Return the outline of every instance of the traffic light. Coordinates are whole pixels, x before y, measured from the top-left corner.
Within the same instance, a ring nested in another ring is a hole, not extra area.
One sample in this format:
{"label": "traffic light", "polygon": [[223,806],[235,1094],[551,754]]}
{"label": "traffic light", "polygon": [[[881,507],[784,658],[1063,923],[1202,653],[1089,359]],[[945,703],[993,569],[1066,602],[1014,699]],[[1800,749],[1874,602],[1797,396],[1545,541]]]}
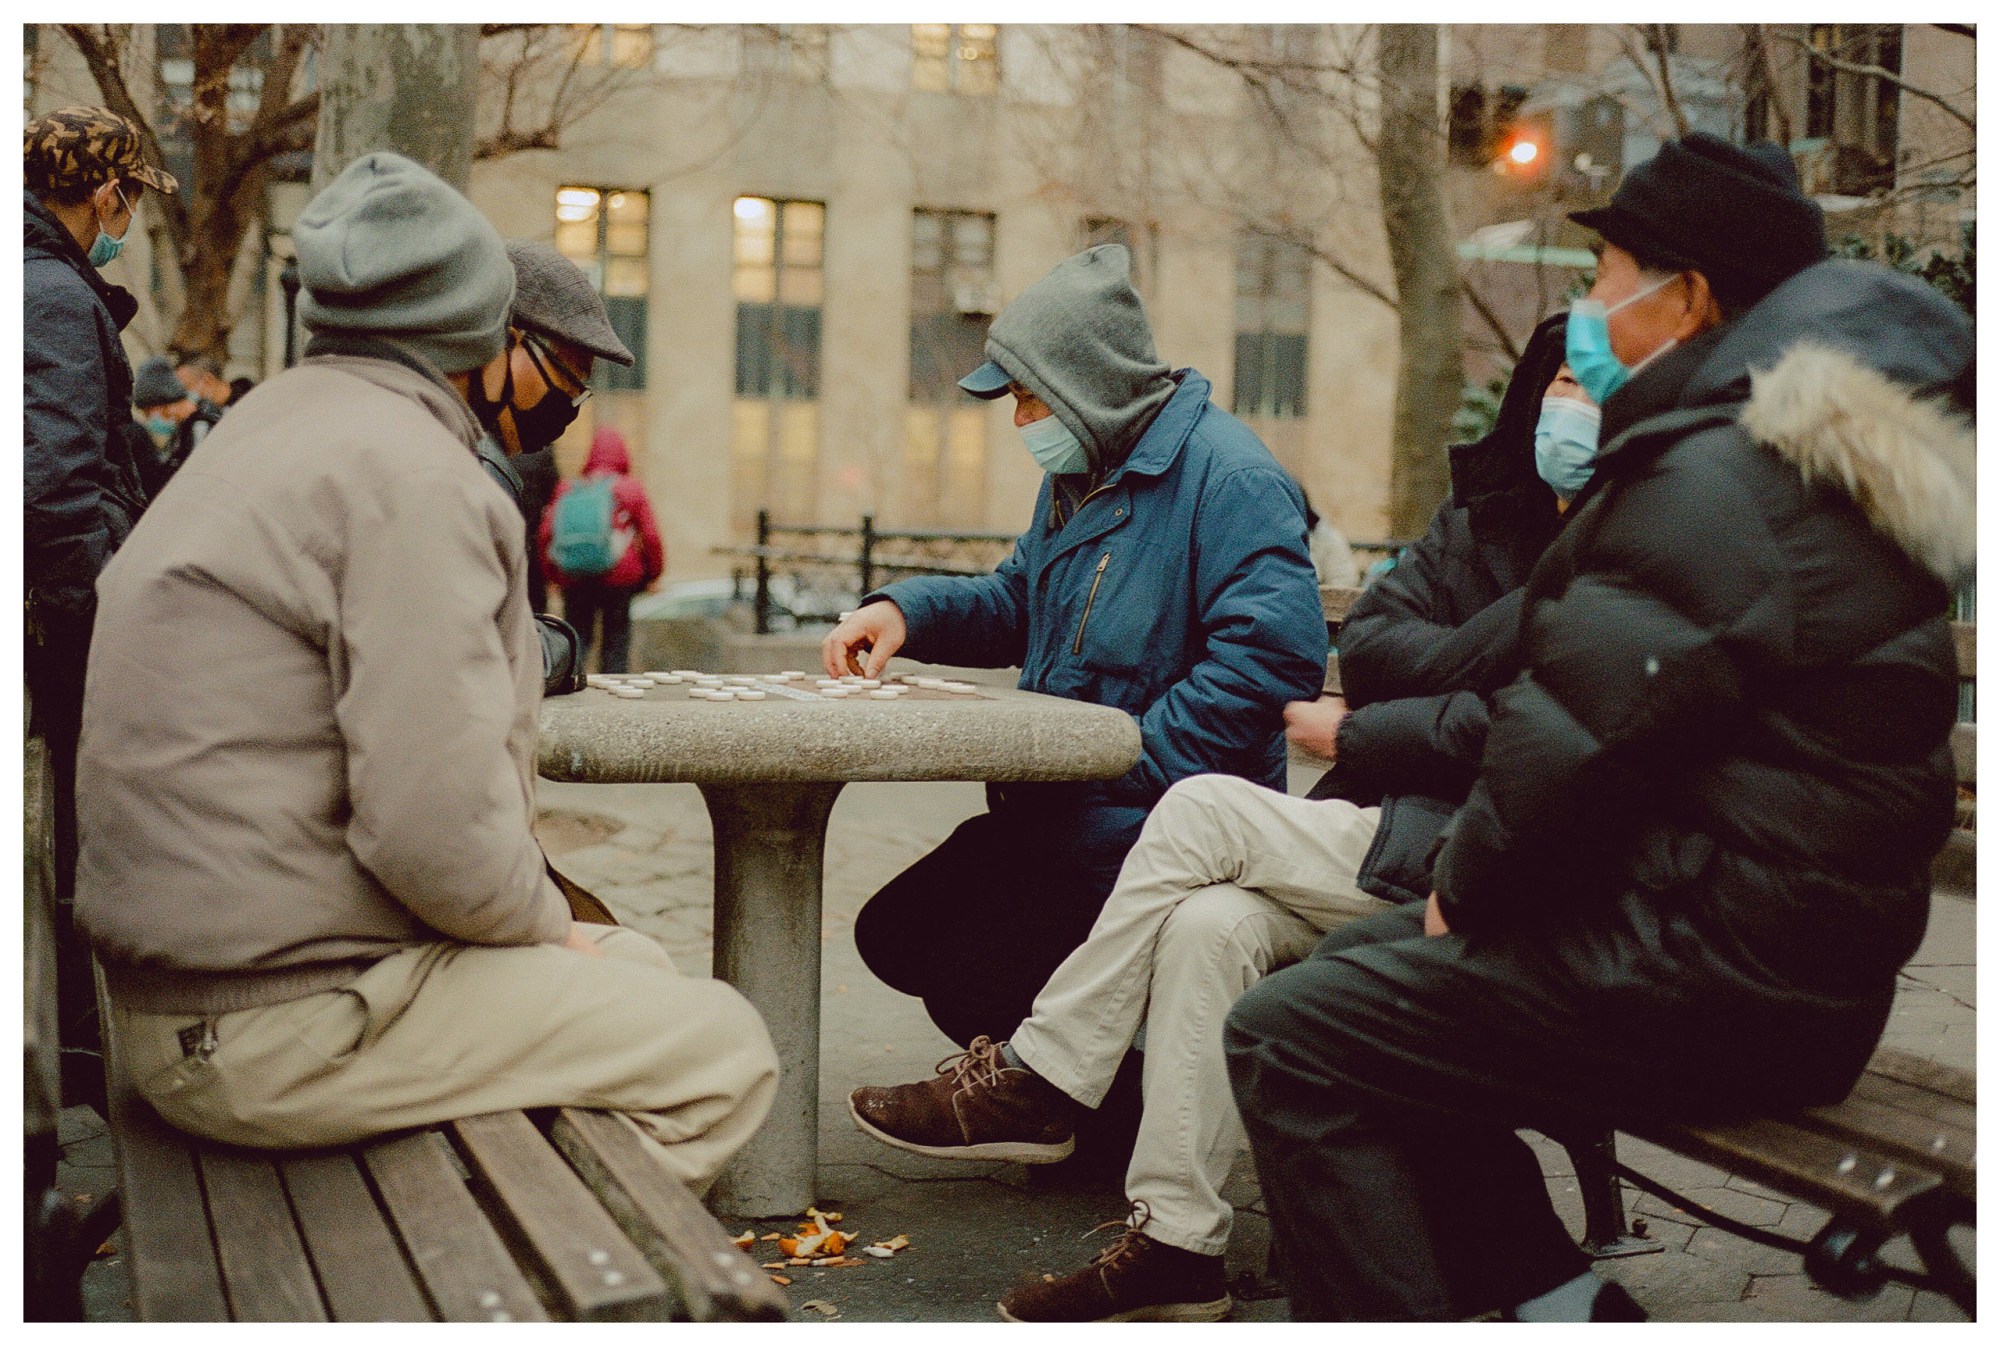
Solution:
{"label": "traffic light", "polygon": [[1553,127],[1545,113],[1516,117],[1498,129],[1492,166],[1495,173],[1525,185],[1543,182],[1548,176],[1553,156]]}

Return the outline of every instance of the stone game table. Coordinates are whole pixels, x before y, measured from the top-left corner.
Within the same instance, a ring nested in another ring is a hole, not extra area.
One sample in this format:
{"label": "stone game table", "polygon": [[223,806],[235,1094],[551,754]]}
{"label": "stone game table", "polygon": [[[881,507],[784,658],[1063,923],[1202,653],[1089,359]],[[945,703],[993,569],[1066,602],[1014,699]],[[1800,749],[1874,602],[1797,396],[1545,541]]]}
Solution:
{"label": "stone game table", "polygon": [[595,687],[545,702],[541,715],[538,770],[552,780],[591,783],[693,783],[700,787],[713,823],[715,858],[714,973],[743,992],[765,1018],[782,1072],[770,1118],[724,1171],[712,1195],[723,1214],[751,1218],[795,1214],[813,1204],[818,1134],[822,872],[827,821],[842,786],[849,781],[1042,781],[1116,778],[1137,762],[1142,743],[1135,719],[1119,710],[979,683],[976,696],[918,691],[898,700],[819,700],[811,676],[759,701],[717,703],[691,698],[688,685],[656,686],[634,700]]}

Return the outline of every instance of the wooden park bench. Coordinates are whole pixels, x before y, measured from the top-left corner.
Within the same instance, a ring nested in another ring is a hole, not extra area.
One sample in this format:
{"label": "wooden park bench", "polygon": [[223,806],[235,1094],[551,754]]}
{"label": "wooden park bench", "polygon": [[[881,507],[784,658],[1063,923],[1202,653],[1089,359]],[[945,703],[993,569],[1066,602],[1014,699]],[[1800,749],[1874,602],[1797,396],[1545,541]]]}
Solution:
{"label": "wooden park bench", "polygon": [[54,990],[44,971],[54,963],[35,915],[45,905],[48,846],[35,742],[28,753],[28,1140],[30,1160],[29,1317],[80,1318],[78,1283],[92,1252],[119,1222],[136,1315],[151,1321],[296,1321],[777,1320],[787,1316],[782,1292],[684,1186],[661,1169],[632,1129],[609,1113],[579,1109],[493,1113],[332,1149],[280,1152],[252,1150],[197,1139],[169,1127],[132,1087],[110,1016],[105,1017],[108,1119],[116,1155],[116,1198],[81,1216],[56,1194],[52,1219],[36,1219],[37,1189],[53,1191],[56,1107],[51,1053]]}
{"label": "wooden park bench", "polygon": [[[1619,1161],[1610,1137],[1562,1138],[1574,1162],[1586,1212],[1585,1251],[1595,1256],[1628,1255],[1655,1247],[1626,1229],[1621,1178],[1712,1225],[1748,1239],[1798,1252],[1815,1284],[1844,1298],[1869,1298],[1892,1280],[1943,1293],[1971,1318],[1976,1291],[1973,1270],[1948,1238],[1952,1227],[1973,1225],[1976,1203],[1974,1074],[1890,1048],[1882,1048],[1847,1098],[1837,1105],[1707,1126],[1663,1122],[1625,1126],[1626,1133],[1768,1186],[1829,1213],[1817,1236],[1801,1241],[1750,1226],[1705,1208]],[[1973,724],[1960,723],[1951,739],[1962,793],[1957,829],[1933,869],[1937,890],[1966,898],[1974,896],[1972,788],[1976,765]],[[1961,679],[1975,677],[1975,629],[1972,623],[1953,623]],[[1322,590],[1330,634],[1334,636],[1359,590]],[[1879,1256],[1885,1243],[1907,1235],[1922,1270],[1891,1266]],[[1329,655],[1327,691],[1339,691],[1337,656]]]}

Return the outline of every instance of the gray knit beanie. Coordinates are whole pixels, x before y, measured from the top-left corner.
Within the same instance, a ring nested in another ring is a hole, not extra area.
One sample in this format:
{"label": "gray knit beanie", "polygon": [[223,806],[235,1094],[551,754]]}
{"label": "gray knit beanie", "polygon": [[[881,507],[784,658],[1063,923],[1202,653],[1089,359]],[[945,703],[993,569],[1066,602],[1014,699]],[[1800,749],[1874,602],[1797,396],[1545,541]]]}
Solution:
{"label": "gray knit beanie", "polygon": [[486,364],[503,349],[508,313],[514,293],[514,272],[497,231],[464,196],[412,159],[379,150],[359,158],[307,204],[293,231],[301,281],[300,316],[309,332],[368,335],[387,340],[429,361],[446,374]]}

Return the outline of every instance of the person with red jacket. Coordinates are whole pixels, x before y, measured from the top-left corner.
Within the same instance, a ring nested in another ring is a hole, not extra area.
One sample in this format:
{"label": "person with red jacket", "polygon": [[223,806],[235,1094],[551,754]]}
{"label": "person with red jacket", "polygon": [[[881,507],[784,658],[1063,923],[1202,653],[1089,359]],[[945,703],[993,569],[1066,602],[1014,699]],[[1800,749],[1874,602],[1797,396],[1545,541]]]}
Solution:
{"label": "person with red jacket", "polygon": [[[653,587],[664,572],[664,546],[649,499],[639,481],[630,474],[630,456],[623,434],[610,426],[597,428],[582,477],[561,482],[543,515],[538,540],[548,578],[563,590],[565,618],[576,628],[581,642],[579,660],[586,665],[602,615],[602,672],[628,671],[630,640],[629,604],[634,594]],[[590,574],[556,536],[559,521],[569,518],[563,507],[566,495],[609,477],[610,501],[608,567]]]}

